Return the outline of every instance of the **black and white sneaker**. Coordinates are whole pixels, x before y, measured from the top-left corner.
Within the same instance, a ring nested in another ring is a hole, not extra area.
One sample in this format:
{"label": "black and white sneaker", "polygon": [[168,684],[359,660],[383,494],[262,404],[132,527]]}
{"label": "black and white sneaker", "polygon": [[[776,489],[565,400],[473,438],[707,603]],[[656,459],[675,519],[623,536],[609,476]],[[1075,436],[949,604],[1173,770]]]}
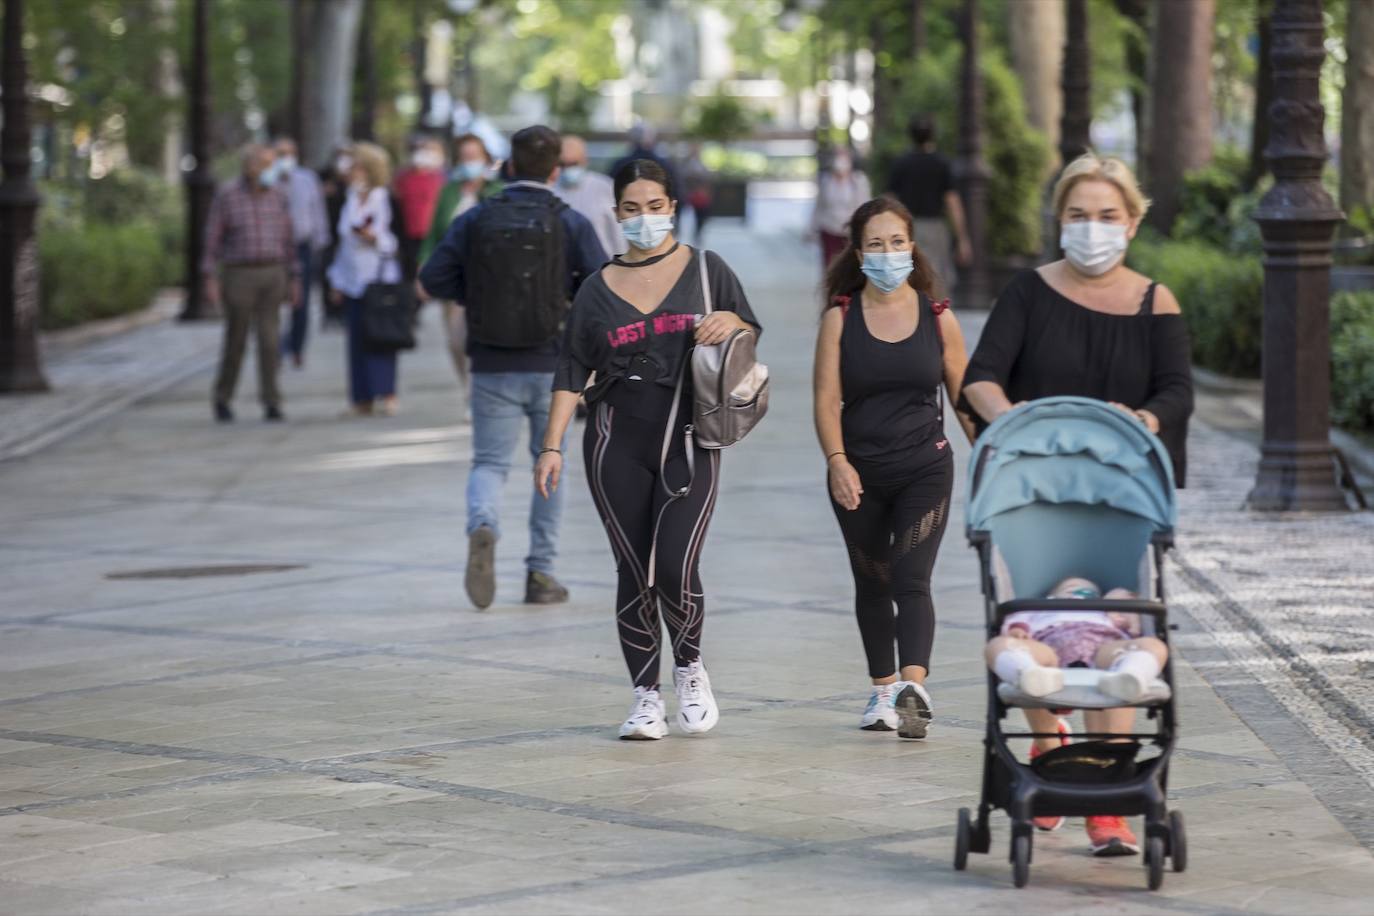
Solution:
{"label": "black and white sneaker", "polygon": [[657,689],[653,688],[635,687],[635,701],[631,709],[629,716],[619,729],[619,737],[623,740],[656,740],[668,736],[668,728],[666,722],[666,707]]}
{"label": "black and white sneaker", "polygon": [[894,705],[898,719],[898,737],[909,739],[925,739],[933,715],[931,698],[922,684],[911,681],[897,683],[898,690]]}
{"label": "black and white sneaker", "polygon": [[677,721],[683,732],[689,734],[700,734],[710,730],[718,723],[719,713],[706,670],[699,659],[686,666],[674,668],[673,679],[678,701]]}

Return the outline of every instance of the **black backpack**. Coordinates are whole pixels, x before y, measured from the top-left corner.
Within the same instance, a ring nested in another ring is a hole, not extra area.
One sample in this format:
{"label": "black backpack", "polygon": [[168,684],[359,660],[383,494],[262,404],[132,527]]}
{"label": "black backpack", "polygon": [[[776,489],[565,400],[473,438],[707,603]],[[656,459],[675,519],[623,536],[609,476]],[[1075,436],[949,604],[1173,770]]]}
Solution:
{"label": "black backpack", "polygon": [[470,336],[479,343],[504,348],[529,348],[545,344],[559,336],[568,307],[568,279],[565,234],[561,213],[567,205],[552,194],[500,194],[486,201],[470,226],[466,261],[467,319]]}

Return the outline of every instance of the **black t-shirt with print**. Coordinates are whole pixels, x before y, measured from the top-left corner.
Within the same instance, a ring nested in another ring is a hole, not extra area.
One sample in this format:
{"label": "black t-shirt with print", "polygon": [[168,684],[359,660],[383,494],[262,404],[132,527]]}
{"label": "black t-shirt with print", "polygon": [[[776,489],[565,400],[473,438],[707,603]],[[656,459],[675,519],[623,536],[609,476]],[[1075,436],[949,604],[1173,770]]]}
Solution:
{"label": "black t-shirt with print", "polygon": [[715,252],[695,250],[691,259],[656,310],[646,314],[610,290],[599,270],[580,286],[570,312],[552,389],[583,393],[592,372],[596,372],[596,382],[584,395],[591,404],[601,399],[621,380],[650,381],[673,390],[684,359],[691,350],[696,323],[705,311],[698,258],[705,255],[713,309],[733,312],[757,329],[761,329],[736,275]]}

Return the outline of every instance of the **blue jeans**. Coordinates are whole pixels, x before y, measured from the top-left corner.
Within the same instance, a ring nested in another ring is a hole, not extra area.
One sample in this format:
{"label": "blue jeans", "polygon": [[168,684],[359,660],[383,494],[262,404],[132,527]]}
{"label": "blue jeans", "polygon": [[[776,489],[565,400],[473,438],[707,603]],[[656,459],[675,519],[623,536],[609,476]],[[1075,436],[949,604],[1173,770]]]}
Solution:
{"label": "blue jeans", "polygon": [[350,402],[356,405],[369,405],[375,400],[393,396],[396,391],[397,351],[377,352],[367,350],[362,337],[362,326],[363,300],[349,297],[345,301],[348,326],[348,359]]}
{"label": "blue jeans", "polygon": [[[473,430],[473,460],[467,486],[467,534],[485,525],[500,535],[501,498],[523,424],[528,423],[531,459],[537,460],[549,414],[553,374],[540,372],[504,372],[500,373],[472,373],[470,389]],[[530,551],[525,563],[530,571],[552,573],[557,551],[557,541],[566,480],[547,501],[537,491],[533,491],[529,517]]]}
{"label": "blue jeans", "polygon": [[309,318],[309,307],[312,278],[312,248],[309,241],[297,244],[297,256],[300,266],[301,301],[299,305],[291,310],[290,320],[288,333],[283,337],[282,351],[298,357],[304,354]]}

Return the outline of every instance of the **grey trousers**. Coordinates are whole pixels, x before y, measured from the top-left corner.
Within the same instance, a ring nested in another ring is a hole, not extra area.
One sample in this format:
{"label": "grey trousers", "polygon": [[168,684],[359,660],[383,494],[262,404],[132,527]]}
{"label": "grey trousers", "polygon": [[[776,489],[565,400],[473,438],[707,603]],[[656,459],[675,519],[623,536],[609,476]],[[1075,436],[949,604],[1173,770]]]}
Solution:
{"label": "grey trousers", "polygon": [[919,218],[914,220],[915,241],[930,263],[937,277],[937,297],[948,297],[957,283],[957,278],[952,249],[952,235],[944,219],[925,219]]}
{"label": "grey trousers", "polygon": [[281,398],[277,383],[280,344],[278,310],[288,294],[288,275],[285,263],[247,266],[226,266],[222,273],[221,287],[225,329],[221,360],[214,390],[214,402],[227,404],[232,401],[250,330],[256,331],[259,397],[264,407],[280,406]]}

